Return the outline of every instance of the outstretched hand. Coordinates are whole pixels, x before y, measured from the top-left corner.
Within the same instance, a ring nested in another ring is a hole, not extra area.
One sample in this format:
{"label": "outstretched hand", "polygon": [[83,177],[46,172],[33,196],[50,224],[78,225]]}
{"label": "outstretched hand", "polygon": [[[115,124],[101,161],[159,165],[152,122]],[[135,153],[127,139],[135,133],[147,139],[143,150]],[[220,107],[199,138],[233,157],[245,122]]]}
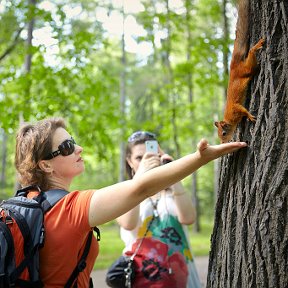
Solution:
{"label": "outstretched hand", "polygon": [[216,145],[209,145],[207,140],[205,139],[201,139],[197,146],[200,157],[205,159],[209,161],[230,153],[234,152],[240,149],[241,148],[247,147],[247,143],[243,142],[232,142]]}

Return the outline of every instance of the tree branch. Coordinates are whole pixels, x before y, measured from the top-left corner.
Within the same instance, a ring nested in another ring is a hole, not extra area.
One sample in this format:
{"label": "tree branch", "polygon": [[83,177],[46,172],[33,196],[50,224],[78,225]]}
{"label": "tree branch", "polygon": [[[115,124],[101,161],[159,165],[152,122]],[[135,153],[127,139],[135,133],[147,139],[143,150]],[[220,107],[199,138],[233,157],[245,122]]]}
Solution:
{"label": "tree branch", "polygon": [[17,32],[11,45],[6,49],[2,55],[0,55],[0,62],[13,51],[16,46],[17,46],[20,34],[24,28],[23,26],[22,28],[20,28]]}

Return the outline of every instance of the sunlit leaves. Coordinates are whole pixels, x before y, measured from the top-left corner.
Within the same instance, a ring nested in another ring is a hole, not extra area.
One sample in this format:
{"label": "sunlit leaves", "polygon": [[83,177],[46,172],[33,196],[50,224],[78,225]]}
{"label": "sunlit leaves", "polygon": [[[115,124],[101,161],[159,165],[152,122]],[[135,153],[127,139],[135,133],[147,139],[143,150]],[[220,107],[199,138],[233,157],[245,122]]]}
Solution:
{"label": "sunlit leaves", "polygon": [[[20,114],[27,121],[53,116],[63,116],[67,121],[72,134],[80,140],[89,161],[98,160],[105,161],[107,170],[117,174],[115,167],[119,155],[118,144],[120,140],[125,140],[128,135],[121,135],[120,130],[122,121],[120,114],[120,73],[125,68],[127,101],[126,106],[126,130],[128,134],[134,130],[142,129],[151,130],[157,133],[165,148],[173,154],[175,150],[172,137],[174,130],[171,120],[174,113],[182,154],[191,152],[191,138],[198,140],[204,136],[213,140],[213,116],[221,111],[221,104],[218,100],[223,94],[223,80],[222,49],[229,46],[223,39],[223,18],[220,1],[177,1],[178,6],[174,7],[171,2],[168,11],[165,0],[157,1],[148,0],[142,1],[146,10],[128,16],[136,18],[137,22],[145,32],[135,39],[151,47],[151,54],[147,57],[126,52],[127,62],[125,67],[121,67],[121,34],[118,38],[109,34],[96,16],[99,9],[108,15],[120,13],[119,6],[114,5],[112,1],[69,0],[39,1],[33,11],[28,9],[27,1],[1,1],[0,55],[9,47],[19,29],[23,29],[13,51],[0,62],[0,125],[11,133],[18,128]],[[33,46],[29,51],[25,43],[27,35],[27,24],[33,15],[35,22]],[[23,68],[27,51],[33,54],[31,71],[26,74]],[[190,103],[189,81],[191,81],[193,101]],[[188,41],[189,32],[192,38]]]}

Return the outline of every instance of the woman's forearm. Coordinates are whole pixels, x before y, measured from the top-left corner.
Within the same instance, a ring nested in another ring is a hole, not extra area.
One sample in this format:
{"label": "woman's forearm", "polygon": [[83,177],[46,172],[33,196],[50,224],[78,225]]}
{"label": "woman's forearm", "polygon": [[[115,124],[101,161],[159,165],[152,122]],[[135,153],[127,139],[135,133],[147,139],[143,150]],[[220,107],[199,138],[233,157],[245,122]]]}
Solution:
{"label": "woman's forearm", "polygon": [[180,181],[184,178],[191,174],[203,165],[207,163],[208,161],[200,157],[196,152],[167,164],[150,170],[146,172],[139,178],[132,180],[138,182],[137,184],[142,188],[145,194],[145,198],[153,195],[159,191],[163,190],[169,187],[175,183]]}
{"label": "woman's forearm", "polygon": [[140,185],[145,192],[145,197],[151,196],[159,191],[163,190],[180,181],[201,167],[209,162],[226,154],[236,151],[240,148],[246,147],[248,145],[244,142],[232,142],[224,144],[218,145],[209,145],[206,140],[202,139],[198,145],[198,150],[194,153],[183,157],[179,159],[162,166],[152,169],[143,174],[139,179],[135,179],[135,181],[139,181],[136,185]]}
{"label": "woman's forearm", "polygon": [[196,211],[194,206],[192,202],[191,196],[185,190],[181,182],[177,182],[176,184],[172,185],[173,196],[176,207],[176,210],[179,222],[183,224],[189,225],[194,223],[196,219]]}
{"label": "woman's forearm", "polygon": [[232,153],[240,148],[247,146],[247,144],[243,142],[234,142],[212,146],[208,145],[207,141],[201,140],[198,145],[198,149],[196,153],[191,154],[169,163],[152,169],[142,174],[141,177],[116,184],[100,189],[93,194],[90,205],[89,214],[89,223],[91,227],[105,223],[122,215],[136,206],[145,199],[155,194],[160,191],[165,189],[178,182],[192,173],[196,170],[210,161],[228,153]]}

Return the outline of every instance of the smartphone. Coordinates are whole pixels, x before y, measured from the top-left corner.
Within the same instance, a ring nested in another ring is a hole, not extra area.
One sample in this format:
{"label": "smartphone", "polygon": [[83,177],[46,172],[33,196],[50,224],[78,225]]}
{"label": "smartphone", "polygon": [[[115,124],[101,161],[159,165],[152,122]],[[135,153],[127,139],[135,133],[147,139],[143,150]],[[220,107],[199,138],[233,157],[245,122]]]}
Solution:
{"label": "smartphone", "polygon": [[153,154],[158,154],[158,142],[155,140],[147,140],[146,142],[145,140],[146,152],[155,153]]}

